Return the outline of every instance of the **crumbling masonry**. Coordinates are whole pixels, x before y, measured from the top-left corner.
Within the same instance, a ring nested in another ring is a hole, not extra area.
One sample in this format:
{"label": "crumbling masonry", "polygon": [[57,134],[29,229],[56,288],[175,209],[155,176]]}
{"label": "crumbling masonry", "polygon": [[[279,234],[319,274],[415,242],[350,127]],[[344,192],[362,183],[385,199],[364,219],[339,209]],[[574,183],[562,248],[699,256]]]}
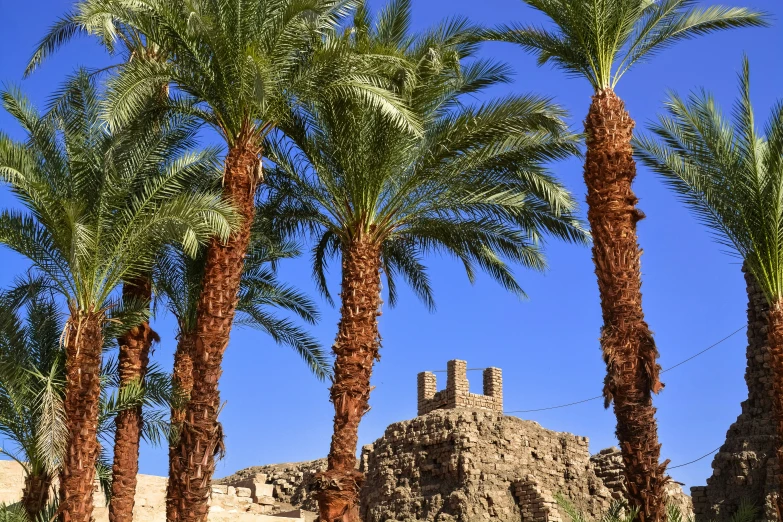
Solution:
{"label": "crumbling masonry", "polygon": [[483,395],[470,393],[467,375],[467,362],[460,360],[452,360],[447,363],[447,384],[444,390],[436,392],[437,386],[436,375],[431,372],[423,372],[418,375],[418,415],[421,416],[438,409],[473,408],[486,409],[499,412],[503,412],[502,373],[499,368],[490,367],[483,370]]}
{"label": "crumbling masonry", "polygon": [[[568,519],[559,511],[554,495],[561,494],[592,517],[599,518],[613,500],[623,497],[624,484],[616,478],[620,473],[621,460],[611,458],[618,450],[603,451],[600,459],[594,461],[589,455],[588,438],[546,430],[537,423],[503,415],[502,374],[498,368],[484,369],[484,395],[470,393],[465,361],[454,360],[448,363],[446,388],[437,393],[435,375],[427,371],[418,375],[418,418],[389,425],[383,437],[363,450],[362,467],[367,476],[362,494],[361,512],[364,522],[411,521],[468,522],[490,520],[504,522],[559,522]],[[669,494],[690,513],[690,501],[677,486]]]}
{"label": "crumbling masonry", "polygon": [[695,514],[698,522],[713,520],[725,521],[735,513],[742,499],[746,499],[760,509],[760,520],[771,521],[778,520],[774,505],[775,493],[777,489],[777,464],[775,456],[776,441],[775,426],[772,417],[772,376],[769,362],[770,358],[767,340],[767,320],[768,306],[765,298],[750,274],[745,273],[748,294],[747,363],[745,378],[748,388],[748,399],[742,403],[741,413],[728,430],[725,442],[712,461],[713,475],[707,479],[707,486],[691,487]]}
{"label": "crumbling masonry", "polygon": [[[363,522],[474,522],[490,520],[501,522],[565,522],[569,520],[561,511],[555,500],[557,493],[562,495],[593,519],[599,519],[614,500],[623,498],[625,489],[620,451],[613,447],[590,456],[587,437],[547,430],[537,423],[503,415],[502,374],[496,367],[484,370],[484,394],[470,394],[465,361],[449,361],[446,389],[438,392],[434,373],[419,374],[418,417],[390,425],[380,439],[363,448],[360,468],[367,475],[361,495],[361,510]],[[315,518],[316,504],[313,495],[315,476],[326,467],[326,459],[314,461],[247,468],[212,484],[209,522],[296,522]],[[165,504],[165,477],[152,477],[155,486],[138,490],[134,521],[162,520]],[[670,484],[667,502],[679,504],[686,516],[691,513],[690,499],[674,484]],[[21,481],[13,490],[14,499],[21,495]],[[3,493],[3,476],[0,472],[0,501]]]}

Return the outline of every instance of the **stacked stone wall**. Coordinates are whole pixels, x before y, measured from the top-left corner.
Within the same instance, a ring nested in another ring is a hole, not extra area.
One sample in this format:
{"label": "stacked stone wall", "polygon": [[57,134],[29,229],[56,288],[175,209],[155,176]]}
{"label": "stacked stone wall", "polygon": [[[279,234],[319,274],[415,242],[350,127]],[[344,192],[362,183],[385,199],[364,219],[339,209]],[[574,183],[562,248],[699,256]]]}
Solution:
{"label": "stacked stone wall", "polygon": [[296,507],[311,511],[317,511],[317,504],[312,494],[316,473],[326,470],[327,462],[326,458],[312,461],[256,466],[242,470],[230,476],[217,480],[217,484],[229,486],[250,488],[252,497],[270,500],[279,505],[281,510],[292,507]]}
{"label": "stacked stone wall", "polygon": [[772,378],[769,349],[767,339],[767,322],[768,306],[765,298],[749,273],[745,274],[748,295],[747,364],[745,375],[748,391],[748,399],[741,404],[741,413],[728,430],[725,442],[713,459],[712,465],[713,471],[705,486],[692,487],[691,491],[697,522],[705,522],[711,520],[726,521],[735,513],[743,499],[750,501],[761,511],[759,519],[767,521],[778,521],[774,503],[778,486],[775,453],[777,439],[772,414]]}
{"label": "stacked stone wall", "polygon": [[483,372],[483,395],[470,393],[469,382],[467,378],[467,361],[453,360],[447,363],[447,384],[445,389],[439,392],[437,391],[437,382],[435,374],[431,372],[423,372],[418,375],[418,414],[422,415],[438,409],[451,409],[458,408],[485,409],[499,412],[503,412],[502,373],[499,368],[486,368]]}
{"label": "stacked stone wall", "polygon": [[523,521],[562,522],[562,518],[556,500],[550,491],[540,485],[536,477],[532,475],[529,475],[515,485],[516,498],[520,506]]}
{"label": "stacked stone wall", "polygon": [[[464,521],[483,520],[541,522],[552,520],[553,494],[562,494],[591,516],[598,517],[610,504],[611,494],[592,471],[587,438],[546,430],[536,423],[484,410],[455,409],[434,411],[409,421],[392,424],[365,454],[368,473],[362,493],[362,514],[364,522],[384,522],[388,520]],[[522,518],[526,511],[531,518]]]}
{"label": "stacked stone wall", "polygon": [[[601,451],[590,458],[593,469],[596,475],[603,483],[611,493],[613,500],[624,500],[627,494],[626,482],[624,474],[622,457],[620,449],[615,446]],[[685,494],[678,483],[671,481],[665,487],[666,503],[678,507],[683,515],[683,520],[688,520],[693,511],[693,505],[690,497]]]}

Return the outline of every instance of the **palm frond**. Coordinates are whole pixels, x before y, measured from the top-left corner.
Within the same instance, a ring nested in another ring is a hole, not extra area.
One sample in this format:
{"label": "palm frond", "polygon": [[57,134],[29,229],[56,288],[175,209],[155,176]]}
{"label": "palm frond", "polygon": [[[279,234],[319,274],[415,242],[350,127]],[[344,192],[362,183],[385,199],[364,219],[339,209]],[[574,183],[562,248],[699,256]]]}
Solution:
{"label": "palm frond", "polygon": [[[563,122],[565,111],[544,97],[531,95],[511,96],[474,105],[467,98],[507,79],[506,65],[492,61],[474,61],[463,67],[462,51],[470,54],[477,29],[464,21],[455,21],[418,37],[396,35],[391,44],[366,27],[356,50],[388,55],[410,63],[399,70],[416,72],[405,79],[399,91],[424,126],[421,136],[396,124],[382,109],[339,99],[311,108],[285,123],[284,134],[270,137],[266,150],[275,167],[267,170],[268,199],[274,225],[282,234],[312,236],[313,275],[320,293],[330,300],[326,277],[327,263],[358,236],[367,237],[379,246],[392,305],[397,302],[396,276],[402,276],[430,308],[435,307],[422,258],[428,253],[445,253],[461,260],[471,281],[479,268],[515,294],[524,295],[509,266],[510,262],[537,269],[545,268],[542,246],[546,236],[584,243],[589,237],[576,214],[577,206],[569,192],[543,167],[546,162],[578,154],[575,137]],[[381,15],[404,26],[405,3],[393,3]],[[369,15],[363,12],[361,24],[371,24]],[[392,23],[385,18],[378,23],[385,27]]]}
{"label": "palm frond", "polygon": [[550,63],[570,75],[586,78],[596,91],[615,87],[622,76],[637,64],[679,41],[696,37],[719,30],[769,25],[769,15],[751,9],[720,6],[697,8],[694,0],[618,0],[595,2],[591,0],[522,0],[528,5],[544,14],[553,23],[551,28],[520,25],[506,25],[483,33],[486,39],[514,43],[537,56],[539,65]]}
{"label": "palm frond", "polygon": [[[778,146],[770,148],[766,138],[758,134],[750,98],[750,71],[746,58],[740,76],[740,97],[735,106],[733,120],[724,116],[711,96],[704,91],[692,94],[687,100],[672,93],[666,105],[668,114],[649,126],[653,136],[643,136],[634,143],[635,152],[640,161],[662,176],[664,180],[710,230],[719,242],[742,257],[770,300],[783,298],[783,267],[779,261],[783,252],[783,171],[780,159],[769,159],[768,154]],[[783,119],[774,119],[766,128],[775,141],[783,127]]]}
{"label": "palm frond", "polygon": [[197,129],[191,118],[162,114],[156,122],[118,127],[112,134],[100,116],[103,98],[93,78],[84,71],[78,71],[53,97],[48,112],[41,117],[18,92],[6,91],[3,95],[5,108],[26,127],[29,138],[22,144],[0,135],[0,176],[27,209],[23,212],[5,211],[0,217],[0,242],[24,255],[31,261],[36,272],[46,277],[50,285],[80,309],[105,310],[117,285],[123,280],[148,269],[160,249],[167,244],[179,243],[192,252],[214,235],[226,237],[237,222],[236,213],[220,196],[218,187],[202,190],[197,183],[190,187],[187,182],[215,176],[218,168],[214,149],[196,153],[191,149]]}

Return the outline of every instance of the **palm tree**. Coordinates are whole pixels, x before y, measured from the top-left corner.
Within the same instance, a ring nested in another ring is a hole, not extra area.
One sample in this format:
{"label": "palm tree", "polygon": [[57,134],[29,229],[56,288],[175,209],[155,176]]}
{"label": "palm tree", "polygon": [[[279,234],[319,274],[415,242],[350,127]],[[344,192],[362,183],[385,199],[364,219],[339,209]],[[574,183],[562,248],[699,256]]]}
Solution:
{"label": "palm tree", "polygon": [[[290,346],[299,354],[317,377],[322,380],[331,375],[329,365],[318,342],[289,320],[277,317],[267,310],[272,307],[290,311],[312,325],[318,320],[318,313],[313,302],[305,295],[277,280],[273,267],[279,260],[297,256],[298,252],[292,244],[268,240],[269,225],[257,216],[253,228],[250,248],[245,263],[240,285],[236,324],[254,328],[266,333],[277,343]],[[173,379],[177,401],[172,404],[170,420],[172,433],[169,456],[169,478],[167,488],[167,520],[178,520],[182,504],[182,492],[188,485],[185,464],[179,450],[179,437],[185,417],[185,406],[193,387],[192,358],[195,336],[197,305],[202,285],[206,251],[202,250],[197,258],[190,258],[177,249],[169,249],[153,271],[157,295],[164,300],[169,311],[176,317],[178,326]]]}
{"label": "palm tree", "polygon": [[68,439],[60,480],[61,508],[67,520],[89,522],[92,511],[92,483],[99,446],[97,436],[100,389],[100,369],[105,322],[126,320],[126,324],[139,324],[139,310],[120,309],[114,318],[113,292],[120,283],[149,271],[157,251],[165,244],[175,240],[193,255],[208,236],[227,237],[235,223],[235,212],[214,193],[191,192],[185,184],[193,172],[214,166],[214,155],[208,152],[190,153],[167,159],[160,172],[136,168],[150,151],[142,133],[116,131],[110,134],[99,116],[102,98],[86,73],[80,72],[57,96],[49,112],[42,116],[18,91],[5,91],[2,96],[6,110],[18,121],[28,135],[24,143],[0,135],[0,175],[29,212],[4,211],[0,216],[0,242],[30,259],[35,270],[48,278],[57,292],[67,301],[69,314],[62,337],[65,348],[66,380],[64,407]]}
{"label": "palm tree", "polygon": [[[666,103],[667,114],[650,126],[653,136],[640,137],[634,144],[637,157],[664,180],[696,215],[714,233],[721,244],[738,253],[764,293],[770,305],[768,337],[773,375],[774,404],[779,438],[783,439],[783,101],[775,104],[762,136],[758,132],[751,103],[749,63],[746,57],[740,77],[740,97],[735,106],[732,120],[726,118],[711,95],[703,90],[685,99],[673,93]],[[778,451],[779,469],[783,469],[783,452]],[[783,472],[779,471],[778,479],[783,479]]]}
{"label": "palm tree", "polygon": [[[66,382],[64,354],[59,340],[64,327],[63,315],[52,294],[49,283],[41,278],[20,281],[16,287],[0,295],[0,432],[6,436],[8,445],[0,451],[20,463],[26,475],[21,503],[28,521],[38,520],[48,511],[53,479],[60,473],[68,436],[63,408],[64,391]],[[131,387],[119,387],[119,365],[110,361],[102,367],[102,386],[99,410],[98,435],[109,444],[113,438],[116,417],[125,411],[144,405],[143,436],[154,443],[159,441],[164,428],[158,407],[169,402],[171,394],[168,376],[153,366],[143,382]],[[107,497],[111,496],[111,466],[106,464],[108,460],[103,455],[96,464],[96,471]],[[122,326],[114,323],[108,326],[104,336],[107,341],[113,339],[112,330],[122,330]]]}
{"label": "palm tree", "polygon": [[645,216],[636,206],[637,200],[631,187],[636,173],[630,142],[635,124],[615,90],[620,79],[634,66],[676,42],[718,30],[740,27],[766,25],[765,16],[749,9],[714,6],[702,9],[695,7],[695,0],[522,0],[554,22],[554,29],[517,25],[506,26],[488,33],[487,38],[514,43],[537,55],[539,65],[550,63],[570,75],[586,78],[595,90],[585,123],[587,150],[584,173],[587,190],[588,218],[593,238],[593,257],[600,295],[603,320],[601,345],[607,370],[603,392],[607,409],[613,401],[617,423],[616,434],[620,443],[631,505],[638,508],[640,520],[660,521],[665,518],[664,488],[666,463],[659,464],[660,450],[652,395],[664,388],[659,379],[658,351],[651,332],[645,320],[642,305],[640,255],[635,224]]}
{"label": "palm tree", "polygon": [[[197,143],[196,136],[198,125],[190,118],[169,118],[153,113],[149,118],[141,119],[133,124],[133,132],[141,138],[133,144],[140,159],[132,168],[132,178],[153,179],[165,176],[165,169],[180,159],[184,159]],[[152,291],[151,275],[147,272],[123,281],[122,286],[123,307],[146,311],[138,317],[139,323],[123,333],[116,339],[119,346],[118,365],[119,389],[131,389],[144,380],[149,368],[149,354],[153,343],[159,340],[157,333],[150,327],[149,314]],[[113,522],[120,522],[132,518],[137,480],[140,443],[143,431],[142,404],[136,407],[123,409],[116,415],[111,487],[112,491],[108,518]],[[188,178],[184,182],[194,190],[192,180],[201,176],[215,177],[219,170],[216,149],[204,150],[202,160],[187,167]],[[152,107],[160,105],[159,100],[154,99],[149,102]]]}
{"label": "palm tree", "polygon": [[583,243],[588,239],[574,213],[576,206],[568,191],[547,172],[543,162],[575,153],[575,143],[562,121],[563,112],[546,99],[530,95],[493,100],[473,107],[467,98],[509,78],[506,65],[480,59],[463,66],[461,60],[473,57],[475,28],[463,19],[451,20],[420,36],[410,36],[410,1],[390,2],[374,24],[365,8],[358,10],[350,41],[356,52],[386,54],[408,62],[416,70],[400,84],[402,95],[424,127],[423,138],[398,127],[378,112],[340,99],[283,128],[288,137],[272,140],[269,153],[276,165],[269,175],[270,205],[283,234],[311,232],[314,238],[314,275],[322,293],[331,301],[324,274],[328,259],[339,253],[342,259],[341,316],[333,349],[336,359],[330,396],[336,413],[327,469],[319,478],[316,488],[321,521],[359,521],[358,496],[364,476],[355,468],[360,418],[369,410],[370,378],[381,345],[377,318],[381,312],[381,272],[386,274],[391,306],[397,301],[397,277],[403,277],[430,309],[435,306],[423,259],[426,254],[442,252],[461,260],[471,281],[481,268],[506,289],[524,295],[505,259],[539,270],[546,266],[541,246],[545,234]]}
{"label": "palm tree", "polygon": [[21,504],[29,519],[34,520],[47,504],[53,480],[59,471],[67,435],[62,408],[62,390],[64,383],[64,364],[60,342],[63,325],[59,311],[53,300],[44,295],[35,295],[24,309],[25,315],[20,317],[18,308],[8,294],[0,296],[0,388],[0,430],[19,451],[6,447],[1,451],[21,464],[26,475]]}
{"label": "palm tree", "polygon": [[[26,78],[42,65],[44,61],[77,36],[91,36],[96,38],[110,55],[121,57],[123,63],[138,60],[160,63],[167,59],[163,49],[133,27],[123,23],[106,10],[111,7],[105,0],[79,0],[72,8],[55,22],[44,37],[40,40],[29,61],[24,73]],[[168,85],[163,78],[159,83],[159,90]],[[118,8],[123,5],[121,0],[113,6]],[[164,94],[168,95],[167,88]]]}
{"label": "palm tree", "polygon": [[[138,32],[107,17],[93,15],[102,5],[94,0],[86,0],[79,3],[53,26],[39,44],[25,72],[28,76],[48,56],[53,53],[77,34],[95,35],[111,54],[120,54],[126,61],[139,60],[160,62],[165,59],[159,47],[147,40]],[[141,430],[141,410],[127,409],[116,415],[116,436],[114,442],[114,456],[112,490],[112,502],[109,507],[109,521],[121,522],[132,518],[137,480],[140,436]],[[159,340],[158,335],[153,331],[147,318],[143,318],[142,322],[123,334],[118,340],[119,345],[120,387],[129,387],[145,377],[149,363],[149,353],[153,343]],[[131,280],[123,282],[122,297],[129,305],[142,306],[148,309],[152,298],[152,287],[149,274],[143,274]],[[166,82],[160,82],[157,95],[148,100],[148,115],[138,120],[144,124],[148,119],[153,123],[149,132],[160,133],[156,127],[159,123],[161,107],[168,97],[168,86]],[[155,168],[155,161],[160,159],[161,154],[154,154],[149,159],[148,168]]]}
{"label": "palm tree", "polygon": [[228,344],[245,255],[248,249],[256,189],[263,180],[262,161],[264,139],[300,103],[330,96],[352,97],[383,110],[403,126],[408,124],[404,108],[381,84],[382,77],[373,73],[368,60],[360,64],[339,47],[323,41],[321,35],[334,26],[356,0],[199,0],[191,2],[113,0],[101,3],[91,15],[134,30],[156,44],[168,61],[133,60],[122,66],[122,74],[113,79],[107,113],[111,126],[131,120],[144,112],[142,101],[157,91],[162,81],[172,85],[177,96],[169,103],[176,110],[199,117],[219,133],[227,145],[223,182],[223,198],[238,207],[243,225],[226,242],[214,237],[208,250],[197,316],[193,388],[188,405],[188,422],[184,424],[180,450],[186,464],[189,487],[184,492],[182,520],[204,520],[207,515],[210,482],[215,466],[214,450],[220,445],[217,419],[220,402],[218,384],[223,354]]}

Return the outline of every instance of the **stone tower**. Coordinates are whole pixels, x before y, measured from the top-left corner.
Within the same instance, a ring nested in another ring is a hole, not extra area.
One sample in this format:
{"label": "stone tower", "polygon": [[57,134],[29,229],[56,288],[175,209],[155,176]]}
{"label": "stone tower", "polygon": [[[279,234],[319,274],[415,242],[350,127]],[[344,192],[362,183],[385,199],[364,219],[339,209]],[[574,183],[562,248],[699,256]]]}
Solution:
{"label": "stone tower", "polygon": [[452,360],[447,362],[447,388],[437,393],[437,383],[435,374],[431,372],[422,372],[418,374],[418,415],[420,416],[435,410],[460,408],[483,409],[499,412],[503,412],[502,373],[499,368],[490,367],[483,370],[483,395],[470,393],[469,384],[467,377],[467,362],[462,360]]}
{"label": "stone tower", "polygon": [[587,438],[546,430],[537,423],[503,415],[502,374],[499,368],[483,369],[483,394],[470,393],[466,361],[452,360],[447,363],[446,388],[439,392],[434,372],[418,373],[418,415],[413,419],[389,425],[383,437],[363,448],[362,468],[366,475],[361,504],[362,520],[369,522],[400,520],[424,522],[476,522],[486,520],[497,522],[560,522],[565,521],[555,501],[555,494],[562,494],[596,519],[610,505],[611,493],[595,473],[589,455]]}
{"label": "stone tower", "polygon": [[733,515],[742,499],[750,500],[759,510],[759,520],[771,521],[778,520],[774,504],[775,492],[778,486],[776,477],[777,467],[775,455],[776,442],[775,425],[772,418],[773,403],[771,398],[772,376],[769,361],[770,357],[767,339],[767,322],[768,306],[764,296],[749,273],[745,273],[748,294],[747,363],[745,378],[748,388],[748,399],[742,403],[742,412],[728,430],[725,442],[712,461],[713,475],[707,479],[707,486],[691,487],[694,510],[698,522],[713,520],[724,521]]}

